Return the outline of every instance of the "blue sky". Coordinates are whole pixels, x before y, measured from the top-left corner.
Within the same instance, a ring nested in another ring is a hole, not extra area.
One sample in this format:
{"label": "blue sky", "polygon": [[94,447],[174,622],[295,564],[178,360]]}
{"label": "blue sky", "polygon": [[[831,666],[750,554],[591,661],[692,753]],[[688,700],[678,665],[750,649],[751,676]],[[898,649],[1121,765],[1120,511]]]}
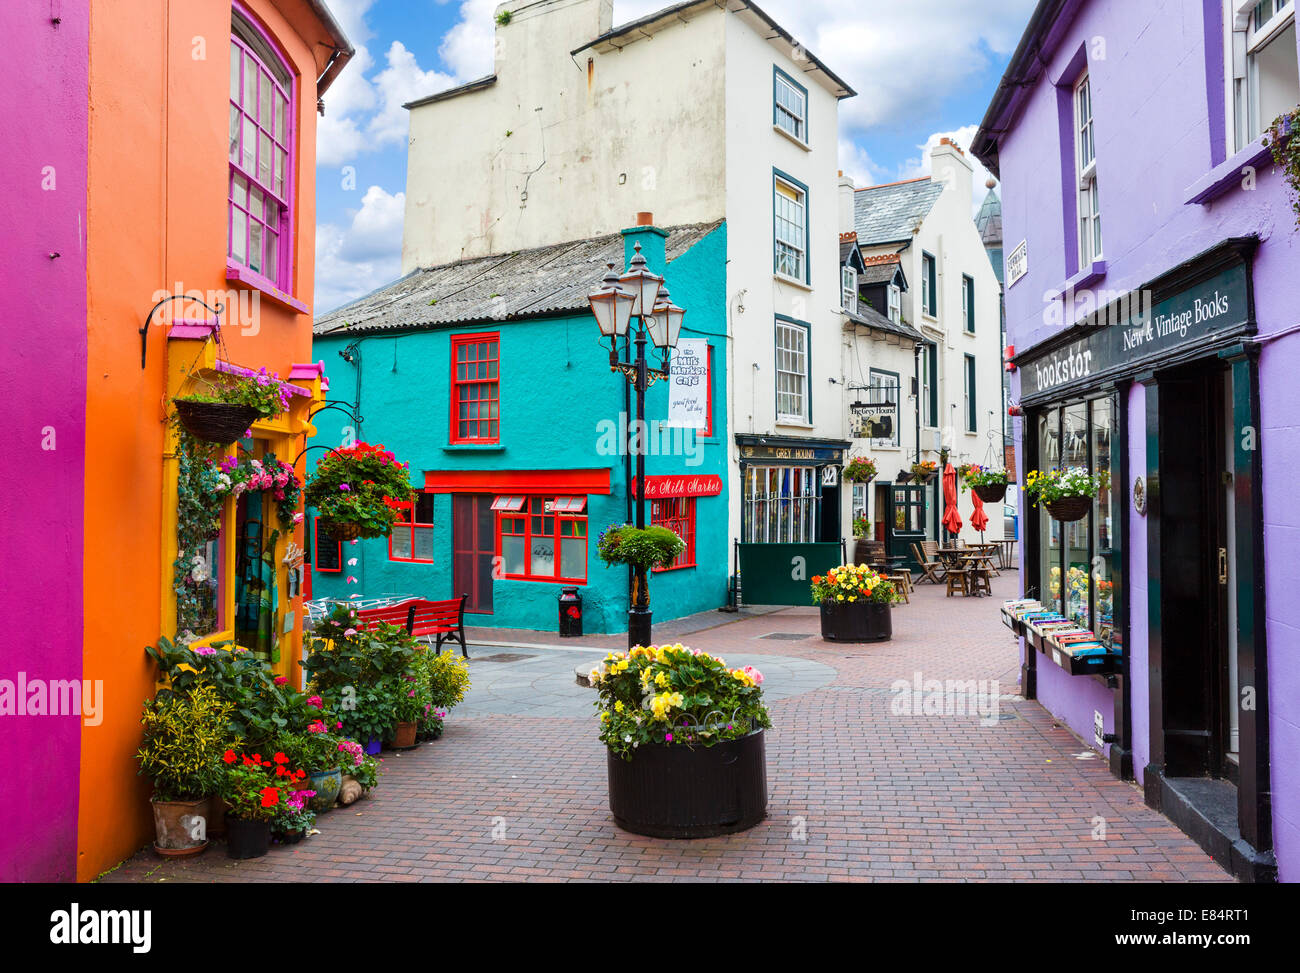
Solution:
{"label": "blue sky", "polygon": [[[318,135],[318,215],[316,311],[325,312],[396,278],[400,271],[401,224],[406,172],[407,114],[401,103],[491,73],[495,0],[327,0],[358,52],[327,94]],[[840,164],[861,185],[892,181],[928,173],[927,149],[945,134],[967,146],[1034,6],[1034,0],[761,0],[760,6],[860,93],[840,105]],[[614,0],[614,23],[622,23],[668,5],[668,0]],[[982,198],[985,172],[976,172],[976,200]]]}

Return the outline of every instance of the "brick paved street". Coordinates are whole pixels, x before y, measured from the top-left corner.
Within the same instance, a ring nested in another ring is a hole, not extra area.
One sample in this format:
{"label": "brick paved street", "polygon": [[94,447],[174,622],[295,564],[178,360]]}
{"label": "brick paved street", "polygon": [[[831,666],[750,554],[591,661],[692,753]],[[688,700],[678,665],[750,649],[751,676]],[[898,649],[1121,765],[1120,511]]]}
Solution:
{"label": "brick paved street", "polygon": [[[614,826],[606,805],[605,754],[595,735],[590,690],[576,684],[574,668],[620,638],[587,638],[558,649],[556,636],[533,632],[479,636],[518,646],[474,646],[471,672],[476,687],[449,720],[444,738],[404,754],[387,754],[380,785],[369,799],[319,818],[320,835],[252,862],[231,862],[218,844],[197,859],[163,860],[144,850],[102,881],[633,880],[649,881],[804,880],[1011,881],[1018,880],[1227,881],[1228,875],[1162,816],[1144,806],[1138,788],[1112,778],[1104,762],[1035,703],[1018,699],[1016,644],[998,619],[998,604],[1016,588],[1014,572],[994,580],[994,599],[945,598],[943,591],[926,585],[894,613],[894,641],[867,647],[821,642],[813,608],[740,616],[717,613],[666,625],[655,632],[765,668],[774,727],[768,734],[769,819],[747,833],[689,843],[627,835]],[[890,684],[920,672],[923,679],[999,680],[996,717],[895,715]]]}

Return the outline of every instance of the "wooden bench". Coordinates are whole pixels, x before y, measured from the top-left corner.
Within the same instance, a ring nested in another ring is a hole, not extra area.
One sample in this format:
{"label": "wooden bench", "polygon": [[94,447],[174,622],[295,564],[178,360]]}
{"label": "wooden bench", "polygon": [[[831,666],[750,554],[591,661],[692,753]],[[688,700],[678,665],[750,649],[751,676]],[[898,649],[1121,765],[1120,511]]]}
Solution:
{"label": "wooden bench", "polygon": [[468,658],[464,632],[464,610],[468,595],[463,593],[459,598],[436,600],[412,599],[388,606],[357,611],[358,627],[368,630],[375,628],[381,622],[405,628],[408,635],[417,638],[435,637],[435,653],[439,655],[444,642],[459,643],[463,657]]}

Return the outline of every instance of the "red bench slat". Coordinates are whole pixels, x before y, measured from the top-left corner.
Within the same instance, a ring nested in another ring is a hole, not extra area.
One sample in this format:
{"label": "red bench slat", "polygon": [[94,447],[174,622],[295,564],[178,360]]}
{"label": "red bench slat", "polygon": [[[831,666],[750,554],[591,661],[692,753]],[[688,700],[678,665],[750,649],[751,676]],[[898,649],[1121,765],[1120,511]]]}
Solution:
{"label": "red bench slat", "polygon": [[445,636],[450,636],[450,641],[459,643],[464,657],[468,658],[464,637],[463,622],[464,605],[468,595],[457,598],[433,601],[421,599],[410,599],[394,605],[377,608],[358,610],[358,627],[369,631],[382,622],[405,628],[411,637],[436,636],[436,651],[440,653]]}

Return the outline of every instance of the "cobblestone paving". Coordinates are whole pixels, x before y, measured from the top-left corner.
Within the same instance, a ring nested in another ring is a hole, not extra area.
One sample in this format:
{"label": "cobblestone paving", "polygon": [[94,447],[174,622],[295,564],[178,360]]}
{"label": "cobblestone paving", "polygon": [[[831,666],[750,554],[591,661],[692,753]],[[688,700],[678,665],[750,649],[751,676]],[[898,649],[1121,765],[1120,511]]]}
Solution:
{"label": "cobblestone paving", "polygon": [[[633,836],[615,828],[607,808],[605,753],[594,732],[590,690],[575,684],[574,668],[624,641],[617,637],[587,638],[552,649],[559,639],[539,633],[476,633],[512,647],[471,645],[473,690],[452,716],[442,739],[386,758],[380,785],[369,798],[319,818],[320,835],[252,861],[231,862],[218,842],[199,858],[164,861],[143,850],[102,881],[600,881],[865,880],[908,881],[1228,881],[1229,876],[1165,818],[1143,805],[1140,790],[1111,776],[1105,763],[1037,704],[1018,698],[1016,644],[998,618],[998,603],[1015,591],[1015,574],[994,580],[995,599],[946,598],[943,591],[926,585],[894,613],[894,640],[866,647],[821,642],[815,610],[799,608],[740,617],[718,613],[679,624],[682,641],[764,669],[775,727],[768,733],[769,816],[758,828],[724,838],[679,842]],[[997,714],[933,715],[899,713],[893,683],[914,680],[982,680],[997,705]],[[774,633],[806,635],[803,640],[761,638]],[[509,654],[530,658],[488,662],[488,656]]]}

